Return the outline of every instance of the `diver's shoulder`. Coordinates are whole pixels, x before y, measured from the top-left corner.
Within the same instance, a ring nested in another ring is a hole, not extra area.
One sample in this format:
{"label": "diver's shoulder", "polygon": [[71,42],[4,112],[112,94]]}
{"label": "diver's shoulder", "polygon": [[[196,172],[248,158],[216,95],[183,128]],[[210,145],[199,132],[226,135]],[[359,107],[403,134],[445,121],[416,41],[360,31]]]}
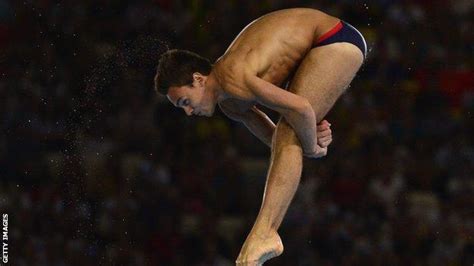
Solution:
{"label": "diver's shoulder", "polygon": [[238,99],[244,101],[250,101],[253,99],[253,95],[249,90],[246,85],[246,77],[248,74],[248,69],[244,62],[236,60],[232,65],[228,60],[226,64],[221,63],[214,67],[214,71],[216,78],[224,91],[233,98]]}
{"label": "diver's shoulder", "polygon": [[250,72],[255,69],[255,52],[251,51],[254,49],[249,49],[247,52],[242,49],[230,52],[218,59],[215,64],[214,67],[219,74],[224,78],[239,79],[244,75]]}

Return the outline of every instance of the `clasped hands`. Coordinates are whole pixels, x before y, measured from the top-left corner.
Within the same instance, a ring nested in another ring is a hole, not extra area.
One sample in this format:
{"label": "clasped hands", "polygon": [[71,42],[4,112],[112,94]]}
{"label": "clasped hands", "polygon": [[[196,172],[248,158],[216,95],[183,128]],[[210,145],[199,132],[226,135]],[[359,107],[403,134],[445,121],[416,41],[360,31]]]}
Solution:
{"label": "clasped hands", "polygon": [[331,124],[326,120],[322,120],[317,126],[317,142],[314,147],[312,151],[306,151],[304,152],[304,156],[310,158],[318,158],[323,157],[327,155],[327,148],[332,141],[332,132],[330,128]]}

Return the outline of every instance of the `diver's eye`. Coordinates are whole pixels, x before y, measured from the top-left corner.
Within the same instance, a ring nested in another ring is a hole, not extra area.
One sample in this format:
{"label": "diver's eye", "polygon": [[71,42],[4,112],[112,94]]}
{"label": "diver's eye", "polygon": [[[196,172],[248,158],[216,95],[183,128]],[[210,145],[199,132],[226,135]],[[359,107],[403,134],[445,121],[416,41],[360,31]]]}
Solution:
{"label": "diver's eye", "polygon": [[182,104],[184,106],[188,106],[189,104],[189,99],[187,99],[183,101]]}

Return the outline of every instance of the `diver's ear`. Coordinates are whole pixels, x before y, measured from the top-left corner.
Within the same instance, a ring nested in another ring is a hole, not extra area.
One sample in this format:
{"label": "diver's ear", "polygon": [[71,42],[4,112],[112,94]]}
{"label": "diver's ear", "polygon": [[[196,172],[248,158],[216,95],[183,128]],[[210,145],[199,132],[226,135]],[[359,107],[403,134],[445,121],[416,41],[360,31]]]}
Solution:
{"label": "diver's ear", "polygon": [[203,85],[204,79],[205,81],[205,76],[198,72],[194,72],[193,75],[193,79],[194,81],[200,83],[198,84]]}

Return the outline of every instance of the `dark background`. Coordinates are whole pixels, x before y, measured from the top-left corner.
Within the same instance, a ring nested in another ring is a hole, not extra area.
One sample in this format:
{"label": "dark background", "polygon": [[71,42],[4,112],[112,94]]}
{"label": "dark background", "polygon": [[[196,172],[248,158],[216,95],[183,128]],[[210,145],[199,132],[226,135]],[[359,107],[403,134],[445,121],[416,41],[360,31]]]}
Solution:
{"label": "dark background", "polygon": [[256,217],[261,201],[270,151],[242,126],[227,119],[219,112],[212,118],[187,117],[153,92],[153,76],[159,55],[168,48],[190,49],[215,61],[245,25],[266,12],[289,7],[313,7],[344,19],[358,28],[365,35],[369,48],[369,57],[347,92],[337,103],[327,118],[332,124],[333,140],[326,158],[306,161],[301,184],[280,230],[285,248],[283,256],[270,261],[268,265],[470,265],[474,262],[474,111],[473,2],[468,0],[368,1],[249,1],[164,0],[146,1],[0,1],[0,212],[9,214],[10,265],[232,265]]}

